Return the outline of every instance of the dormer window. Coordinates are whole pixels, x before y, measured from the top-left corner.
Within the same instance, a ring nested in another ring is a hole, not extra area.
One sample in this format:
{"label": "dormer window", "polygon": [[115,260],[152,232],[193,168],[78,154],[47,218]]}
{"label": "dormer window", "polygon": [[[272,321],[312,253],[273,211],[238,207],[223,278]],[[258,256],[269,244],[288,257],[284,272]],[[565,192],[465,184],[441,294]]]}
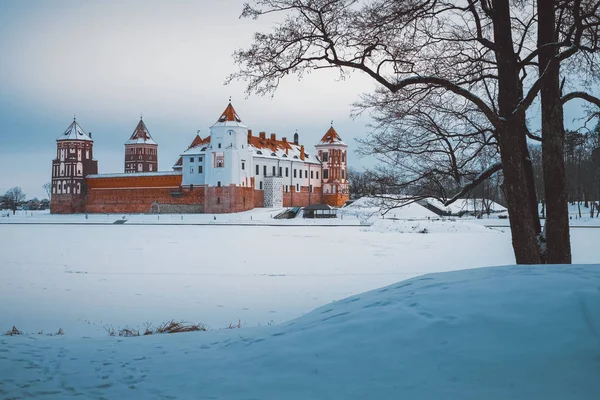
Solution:
{"label": "dormer window", "polygon": [[262,152],[259,150],[257,150],[257,154],[260,155],[262,155]]}
{"label": "dormer window", "polygon": [[297,159],[298,159],[300,158],[296,155],[292,158]]}
{"label": "dormer window", "polygon": [[274,153],[271,153],[271,157],[272,156],[276,157],[276,153],[272,152]]}
{"label": "dormer window", "polygon": [[283,154],[282,157],[287,158],[288,157],[287,154]]}

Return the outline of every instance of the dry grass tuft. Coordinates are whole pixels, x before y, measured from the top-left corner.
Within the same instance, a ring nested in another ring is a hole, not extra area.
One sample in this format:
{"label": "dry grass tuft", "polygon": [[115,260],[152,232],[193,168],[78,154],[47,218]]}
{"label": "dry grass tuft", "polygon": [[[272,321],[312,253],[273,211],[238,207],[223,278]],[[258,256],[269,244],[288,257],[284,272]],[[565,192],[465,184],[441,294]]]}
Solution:
{"label": "dry grass tuft", "polygon": [[235,325],[230,323],[229,326],[226,327],[226,329],[238,329],[242,327],[241,322],[241,320],[238,320],[238,323]]}
{"label": "dry grass tuft", "polygon": [[139,330],[127,327],[124,328],[119,330],[118,335],[118,336],[123,337],[133,337],[140,336]]}
{"label": "dry grass tuft", "polygon": [[13,326],[12,329],[6,332],[5,335],[8,336],[22,335],[23,333],[23,332],[17,329],[16,326]]}
{"label": "dry grass tuft", "polygon": [[160,334],[165,333],[177,333],[199,331],[207,331],[206,327],[200,323],[196,324],[192,324],[186,325],[185,322],[179,322],[172,320],[159,325],[155,330],[155,332]]}

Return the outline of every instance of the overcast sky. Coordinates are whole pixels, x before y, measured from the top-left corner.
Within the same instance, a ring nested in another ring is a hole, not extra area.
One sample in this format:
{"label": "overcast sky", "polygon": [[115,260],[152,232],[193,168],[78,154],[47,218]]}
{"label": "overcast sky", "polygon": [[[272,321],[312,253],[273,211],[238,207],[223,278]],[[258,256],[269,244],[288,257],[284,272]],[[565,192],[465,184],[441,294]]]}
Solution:
{"label": "overcast sky", "polygon": [[[93,133],[95,154],[101,173],[123,172],[124,144],[135,128],[141,113],[150,132],[159,145],[159,169],[168,171],[198,132],[204,137],[226,106],[229,96],[242,120],[252,129],[289,137],[298,129],[301,143],[310,146],[317,142],[333,121],[336,129],[352,151],[356,148],[354,138],[365,135],[367,119],[350,119],[351,104],[360,93],[373,91],[373,82],[359,73],[339,83],[335,71],[323,70],[313,72],[300,81],[293,77],[284,80],[273,98],[245,97],[243,82],[223,86],[226,76],[235,70],[231,56],[234,50],[249,46],[255,31],[268,30],[273,21],[239,19],[244,0],[0,0],[0,194],[14,186],[21,186],[29,197],[46,197],[41,185],[50,181],[52,160],[55,155],[56,140],[71,122],[74,114],[84,130]],[[572,104],[567,112],[568,121],[577,113],[579,105]],[[350,154],[349,164],[360,169],[363,162]]]}
{"label": "overcast sky", "polygon": [[[21,186],[29,197],[46,197],[41,185],[50,180],[52,159],[55,155],[56,140],[72,121],[74,113],[84,130],[93,132],[95,154],[101,173],[123,172],[124,142],[129,138],[142,114],[150,132],[159,145],[159,169],[168,171],[193,139],[198,129],[204,137],[226,106],[229,96],[242,120],[255,132],[265,131],[290,138],[298,128],[301,144],[314,145],[329,127],[331,119],[343,139],[354,147],[353,138],[364,134],[366,121],[350,119],[351,104],[361,92],[371,91],[373,85],[368,79],[356,74],[349,80],[338,82],[333,71],[318,71],[299,81],[292,76],[283,83],[273,98],[252,96],[246,100],[242,82],[224,86],[225,77],[236,69],[232,61],[233,50],[250,45],[254,31],[269,28],[270,21],[239,20],[243,0],[200,1],[196,0],[0,0],[0,194],[14,186]],[[357,164],[355,156],[349,162]]]}

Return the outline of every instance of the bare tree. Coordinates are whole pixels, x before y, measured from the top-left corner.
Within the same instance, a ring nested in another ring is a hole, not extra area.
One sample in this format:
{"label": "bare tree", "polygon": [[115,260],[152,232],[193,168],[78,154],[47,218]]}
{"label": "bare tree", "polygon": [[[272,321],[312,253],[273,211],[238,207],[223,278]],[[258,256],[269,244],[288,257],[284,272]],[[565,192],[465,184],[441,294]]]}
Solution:
{"label": "bare tree", "polygon": [[51,196],[52,186],[50,182],[46,182],[48,183],[44,183],[42,186],[46,192],[49,200],[50,198],[51,200]]}
{"label": "bare tree", "polygon": [[24,191],[19,187],[14,187],[6,191],[3,197],[4,204],[13,211],[13,215],[15,214],[17,209],[19,205],[25,201],[26,197]]}
{"label": "bare tree", "polygon": [[534,10],[511,0],[451,1],[412,0],[408,1],[375,0],[363,3],[351,0],[256,0],[254,6],[246,5],[241,16],[257,18],[262,15],[280,12],[286,15],[282,24],[269,33],[255,34],[255,42],[249,49],[236,52],[234,56],[242,69],[228,79],[247,79],[249,92],[264,94],[274,91],[283,77],[289,74],[301,75],[311,69],[338,68],[342,76],[349,68],[363,71],[391,93],[402,93],[407,98],[424,93],[451,93],[466,101],[487,119],[499,148],[504,178],[504,190],[509,211],[515,255],[518,263],[538,263],[542,260],[537,236],[539,229],[532,168],[528,162],[526,135],[526,112],[538,94],[540,86],[539,79],[533,81],[524,92],[523,53],[531,50],[518,44],[530,41]]}

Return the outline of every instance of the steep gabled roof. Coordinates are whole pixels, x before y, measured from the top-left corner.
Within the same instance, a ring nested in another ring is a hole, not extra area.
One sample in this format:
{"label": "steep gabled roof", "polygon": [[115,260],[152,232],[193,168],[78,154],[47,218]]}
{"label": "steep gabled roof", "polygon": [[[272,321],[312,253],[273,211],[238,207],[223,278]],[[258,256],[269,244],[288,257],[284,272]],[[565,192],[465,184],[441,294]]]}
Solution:
{"label": "steep gabled roof", "polygon": [[192,154],[196,154],[203,151],[202,149],[210,144],[210,135],[203,139],[198,135],[196,135],[196,136],[192,142],[183,154],[184,155]]}
{"label": "steep gabled roof", "polygon": [[230,102],[217,121],[213,126],[233,126],[246,127],[242,122],[240,118]]}
{"label": "steep gabled roof", "polygon": [[150,134],[142,119],[141,118],[129,140],[125,143],[126,145],[133,144],[150,144],[155,145],[157,144],[153,139]]}
{"label": "steep gabled roof", "polygon": [[339,135],[332,126],[329,129],[322,138],[318,145],[321,144],[340,144],[345,145],[345,144],[341,139]]}
{"label": "steep gabled roof", "polygon": [[200,146],[209,144],[210,142],[210,136],[207,136],[207,137],[203,139],[198,135],[196,135],[196,136],[190,145],[187,150],[194,148],[200,147]]}
{"label": "steep gabled roof", "polygon": [[73,121],[64,133],[64,134],[57,138],[57,141],[70,140],[93,141],[91,137],[86,133],[74,119]]}

